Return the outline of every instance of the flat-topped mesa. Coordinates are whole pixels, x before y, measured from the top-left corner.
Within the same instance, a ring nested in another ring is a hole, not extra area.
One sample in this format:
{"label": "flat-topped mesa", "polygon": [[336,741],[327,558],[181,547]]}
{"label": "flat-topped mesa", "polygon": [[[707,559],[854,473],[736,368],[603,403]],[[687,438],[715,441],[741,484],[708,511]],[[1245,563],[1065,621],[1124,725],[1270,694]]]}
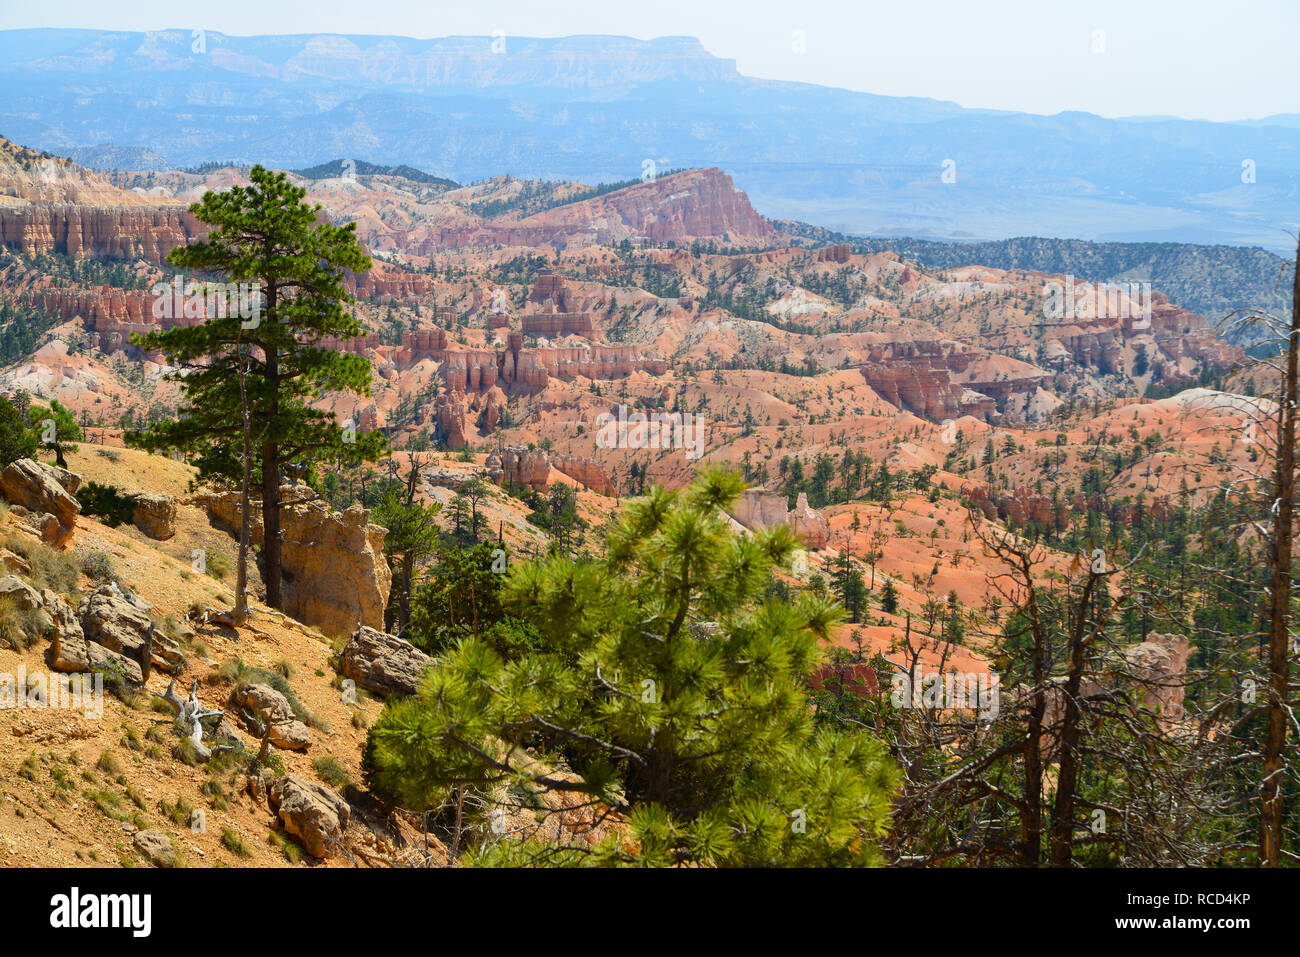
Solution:
{"label": "flat-topped mesa", "polygon": [[576,335],[591,339],[596,335],[591,315],[587,313],[546,312],[523,315],[520,320],[522,332],[529,335],[550,339],[568,335]]}
{"label": "flat-topped mesa", "polygon": [[206,234],[208,227],[195,219],[184,205],[130,206],[102,206],[56,203],[31,203],[17,206],[0,206],[0,244],[12,246],[25,255],[57,253],[71,256],[129,260],[142,259],[160,266],[170,251]]}

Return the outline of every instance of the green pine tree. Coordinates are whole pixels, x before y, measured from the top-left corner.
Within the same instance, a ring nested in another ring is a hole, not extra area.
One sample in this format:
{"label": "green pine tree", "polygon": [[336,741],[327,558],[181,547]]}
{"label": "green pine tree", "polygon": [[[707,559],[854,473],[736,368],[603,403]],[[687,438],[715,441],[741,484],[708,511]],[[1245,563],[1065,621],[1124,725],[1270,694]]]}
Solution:
{"label": "green pine tree", "polygon": [[341,428],[331,414],[312,408],[309,402],[332,390],[369,395],[372,367],[367,359],[327,347],[325,338],[344,340],[362,335],[362,326],[345,308],[344,270],[364,271],[371,262],[355,239],[355,223],[337,227],[321,219],[321,207],[304,204],[305,190],[290,183],[285,175],[254,166],[250,173],[251,184],[206,194],[190,211],[213,229],[204,240],[172,251],[167,260],[175,267],[251,285],[250,303],[261,303],[252,316],[233,308],[196,326],[181,326],[132,338],[144,350],[161,350],[175,367],[187,401],[176,419],[157,423],[132,440],[145,450],[180,450],[190,455],[203,480],[237,487],[243,480],[244,404],[241,400],[240,365],[247,362],[246,403],[252,437],[253,480],[260,482],[263,517],[263,555],[268,605],[281,607],[280,508],[281,469],[291,463],[374,460],[383,445],[382,435]]}
{"label": "green pine tree", "polygon": [[370,733],[364,762],[370,787],[409,808],[510,805],[544,820],[564,795],[569,807],[607,806],[627,821],[628,833],[588,843],[558,839],[554,826],[523,839],[488,837],[476,851],[477,862],[493,864],[564,864],[869,865],[882,863],[877,842],[884,836],[898,776],[883,746],[866,732],[816,724],[806,686],[833,625],[844,613],[831,602],[806,594],[793,604],[762,599],[774,567],[791,561],[798,541],[784,524],[748,537],[731,532],[724,515],[744,486],[735,474],[709,471],[682,493],[653,488],[609,535],[606,557],[593,563],[557,556],[512,568],[500,596],[505,609],[542,640],[513,646],[466,637],[436,657],[418,696],[391,703]]}
{"label": "green pine tree", "polygon": [[19,409],[8,400],[0,395],[0,468],[3,468],[15,460],[34,457],[38,446],[37,437],[29,430]]}

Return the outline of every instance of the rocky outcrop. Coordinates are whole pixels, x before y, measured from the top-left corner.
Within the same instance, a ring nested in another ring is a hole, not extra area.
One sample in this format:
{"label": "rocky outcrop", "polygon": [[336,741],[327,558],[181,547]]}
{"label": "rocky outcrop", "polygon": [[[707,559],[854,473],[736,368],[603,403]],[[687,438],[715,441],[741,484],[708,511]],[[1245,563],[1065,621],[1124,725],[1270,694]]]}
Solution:
{"label": "rocky outcrop", "polygon": [[548,487],[550,463],[547,453],[543,450],[526,448],[519,446],[511,446],[490,454],[485,464],[489,478],[501,486],[514,485],[524,486],[539,491]]}
{"label": "rocky outcrop", "polygon": [[134,525],[151,538],[159,541],[171,539],[175,534],[175,523],[177,515],[177,506],[174,499],[169,496],[160,494],[139,493],[131,497],[134,503],[133,518]]}
{"label": "rocky outcrop", "polygon": [[364,626],[356,631],[340,655],[340,670],[359,686],[380,695],[412,695],[418,688],[421,677],[432,659],[404,639]]}
{"label": "rocky outcrop", "polygon": [[[336,637],[350,635],[360,625],[381,627],[391,585],[391,572],[382,552],[387,530],[370,522],[370,512],[355,505],[339,513],[320,500],[302,501],[313,494],[306,486],[287,486],[282,489],[282,500],[292,503],[281,507],[283,589],[283,610],[300,621],[320,628],[325,634]],[[235,492],[198,494],[194,499],[216,523],[235,534],[240,525],[239,496]],[[253,540],[262,537],[261,504],[255,503],[252,516]]]}
{"label": "rocky outcrop", "polygon": [[100,587],[86,597],[79,608],[78,615],[85,639],[143,665],[145,647],[151,648],[151,663],[153,668],[168,671],[176,671],[183,662],[183,654],[178,644],[155,627],[149,615],[126,599],[113,583]]}
{"label": "rocky outcrop", "polygon": [[263,716],[269,717],[271,728],[270,743],[280,749],[296,751],[307,751],[311,743],[311,734],[307,726],[296,718],[288,701],[281,693],[268,685],[255,683],[237,685],[231,696],[231,702],[239,709],[238,713],[251,733],[260,739],[264,734]]}
{"label": "rocky outcrop", "polygon": [[42,539],[58,548],[72,538],[80,505],[66,487],[70,485],[74,491],[80,485],[80,476],[30,459],[20,459],[9,464],[0,474],[0,494],[11,503],[38,515],[51,515],[55,521],[40,520],[35,526],[40,529]]}
{"label": "rocky outcrop", "polygon": [[573,479],[592,491],[611,496],[617,494],[614,485],[606,473],[605,466],[595,459],[576,456],[557,455],[551,458],[551,467]]}
{"label": "rocky outcrop", "polygon": [[576,335],[591,339],[595,334],[592,318],[588,313],[540,313],[524,315],[520,320],[523,333],[530,335],[551,339],[566,335]]}
{"label": "rocky outcrop", "polygon": [[803,541],[807,548],[816,550],[825,547],[829,540],[830,535],[828,522],[822,514],[809,506],[806,494],[800,493],[794,509],[788,509],[785,495],[755,489],[747,489],[736,502],[732,515],[743,526],[752,530],[772,527],[779,524],[787,524]]}
{"label": "rocky outcrop", "polygon": [[787,498],[783,494],[768,492],[758,489],[747,489],[739,496],[733,511],[733,516],[741,525],[752,530],[769,527],[786,522],[788,514]]}
{"label": "rocky outcrop", "polygon": [[299,839],[307,851],[315,857],[324,859],[341,849],[344,830],[350,820],[350,807],[344,799],[322,784],[292,775],[284,775],[271,783],[267,790],[267,797],[270,808],[279,818],[285,830]]}
{"label": "rocky outcrop", "polygon": [[640,372],[661,376],[667,369],[666,361],[646,354],[638,346],[593,344],[523,348],[520,333],[511,333],[507,347],[501,350],[455,348],[436,353],[442,364],[439,372],[444,384],[444,396],[456,393],[484,393],[498,386],[508,391],[528,393],[543,390],[552,378],[571,381],[580,377],[601,380],[622,378]]}
{"label": "rocky outcrop", "polygon": [[528,296],[528,301],[539,304],[551,303],[553,308],[565,313],[571,309],[570,294],[563,277],[548,272],[539,274]]}
{"label": "rocky outcrop", "polygon": [[466,410],[464,393],[460,391],[441,392],[435,399],[434,408],[434,420],[438,434],[448,449],[456,450],[465,448],[468,444],[468,438],[473,429]]}
{"label": "rocky outcrop", "polygon": [[159,266],[171,250],[205,234],[209,227],[198,222],[185,205],[120,207],[57,203],[30,203],[18,206],[0,206],[0,244],[11,245],[27,256],[56,253],[77,257],[130,260],[142,258]]}
{"label": "rocky outcrop", "polygon": [[953,381],[948,370],[904,362],[895,362],[886,364],[865,364],[860,369],[868,384],[881,398],[900,409],[906,410],[933,421],[955,418],[962,413],[963,386]]}
{"label": "rocky outcrop", "polygon": [[15,576],[10,575],[0,579],[0,598],[12,603],[22,610],[33,611],[40,609],[41,605],[40,593]]}
{"label": "rocky outcrop", "polygon": [[169,836],[162,831],[145,829],[137,831],[133,837],[133,843],[137,850],[158,867],[171,868],[178,866],[180,861],[175,851]]}
{"label": "rocky outcrop", "polygon": [[1142,642],[1124,650],[1123,656],[1129,673],[1141,686],[1140,696],[1143,706],[1158,714],[1161,724],[1168,728],[1184,719],[1184,697],[1189,646],[1189,639],[1184,635],[1152,633]]}
{"label": "rocky outcrop", "polygon": [[792,529],[801,539],[807,548],[815,550],[825,547],[830,537],[829,523],[822,514],[809,506],[806,493],[800,493],[794,508],[785,519]]}
{"label": "rocky outcrop", "polygon": [[684,171],[591,199],[544,211],[521,221],[520,227],[543,227],[578,238],[588,236],[600,243],[618,242],[626,238],[647,238],[656,242],[689,242],[695,238],[726,238],[737,244],[770,241],[778,235],[775,229],[754,210],[745,194],[736,189],[731,178],[717,168]]}

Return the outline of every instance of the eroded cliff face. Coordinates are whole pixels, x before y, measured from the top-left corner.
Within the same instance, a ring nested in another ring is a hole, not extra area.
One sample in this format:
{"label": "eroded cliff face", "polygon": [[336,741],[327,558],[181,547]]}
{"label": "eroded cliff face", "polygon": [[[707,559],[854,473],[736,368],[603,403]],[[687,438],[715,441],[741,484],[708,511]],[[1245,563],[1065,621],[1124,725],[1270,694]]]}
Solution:
{"label": "eroded cliff face", "polygon": [[800,493],[793,509],[788,508],[784,494],[769,492],[759,489],[747,489],[738,499],[732,515],[740,524],[752,530],[767,528],[787,523],[808,549],[817,550],[827,546],[830,535],[829,525],[825,517],[817,510],[810,507],[806,494]]}
{"label": "eroded cliff face", "polygon": [[489,455],[485,463],[486,473],[491,481],[503,486],[512,485],[526,486],[536,491],[542,491],[550,486],[550,469],[555,469],[592,490],[607,495],[613,495],[615,490],[602,465],[595,460],[576,456],[559,455],[552,457],[546,450],[510,446]]}
{"label": "eroded cliff face", "polygon": [[522,221],[521,225],[543,225],[558,230],[593,233],[597,242],[618,242],[625,238],[645,237],[657,242],[688,241],[694,238],[732,238],[737,241],[770,239],[776,236],[776,230],[754,210],[745,194],[736,189],[730,177],[716,167],[673,174],[645,184],[543,212]]}
{"label": "eroded cliff face", "polygon": [[[356,505],[338,513],[319,500],[293,503],[281,509],[284,611],[306,624],[317,626],[328,636],[348,636],[361,625],[382,629],[391,582],[391,572],[382,552],[387,530],[370,522],[370,512]],[[239,493],[206,493],[195,496],[194,503],[204,508],[217,524],[237,535],[240,523]],[[312,494],[306,487],[286,486],[282,491],[285,501],[293,502]],[[257,542],[262,534],[260,506],[255,503],[252,513],[252,540]]]}
{"label": "eroded cliff face", "polygon": [[59,203],[30,203],[17,206],[0,206],[0,244],[11,245],[24,255],[59,253],[77,258],[86,257],[128,260],[141,259],[160,265],[170,251],[206,233],[207,227],[196,220],[183,205],[169,205],[125,207]]}

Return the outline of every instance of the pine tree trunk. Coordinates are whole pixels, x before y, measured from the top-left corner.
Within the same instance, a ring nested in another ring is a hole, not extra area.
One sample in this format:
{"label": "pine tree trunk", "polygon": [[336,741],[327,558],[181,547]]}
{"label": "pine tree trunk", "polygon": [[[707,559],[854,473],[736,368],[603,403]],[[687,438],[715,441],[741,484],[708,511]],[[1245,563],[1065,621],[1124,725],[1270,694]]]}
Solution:
{"label": "pine tree trunk", "polygon": [[[262,452],[263,486],[262,509],[264,531],[263,542],[267,604],[274,609],[283,610],[281,582],[281,548],[279,471],[280,467],[278,442],[268,439],[263,441]],[[275,348],[269,348],[265,360],[265,375],[269,408],[268,417],[272,423],[278,415],[278,403],[280,384],[277,354]]]}
{"label": "pine tree trunk", "polygon": [[1269,678],[1266,734],[1263,751],[1259,865],[1265,867],[1278,867],[1281,854],[1283,807],[1284,751],[1287,734],[1286,702],[1289,679],[1290,612],[1292,577],[1292,529],[1295,488],[1295,427],[1300,336],[1300,252],[1299,248],[1293,287],[1293,303],[1279,421],[1276,464],[1273,485],[1276,513],[1274,521],[1270,594],[1270,629],[1268,655]]}
{"label": "pine tree trunk", "polygon": [[236,592],[232,618],[236,626],[243,624],[247,619],[248,555],[251,530],[251,509],[252,459],[251,422],[247,396],[247,385],[246,376],[247,364],[240,366],[240,385],[242,428],[242,462],[240,514],[241,518],[236,571]]}

